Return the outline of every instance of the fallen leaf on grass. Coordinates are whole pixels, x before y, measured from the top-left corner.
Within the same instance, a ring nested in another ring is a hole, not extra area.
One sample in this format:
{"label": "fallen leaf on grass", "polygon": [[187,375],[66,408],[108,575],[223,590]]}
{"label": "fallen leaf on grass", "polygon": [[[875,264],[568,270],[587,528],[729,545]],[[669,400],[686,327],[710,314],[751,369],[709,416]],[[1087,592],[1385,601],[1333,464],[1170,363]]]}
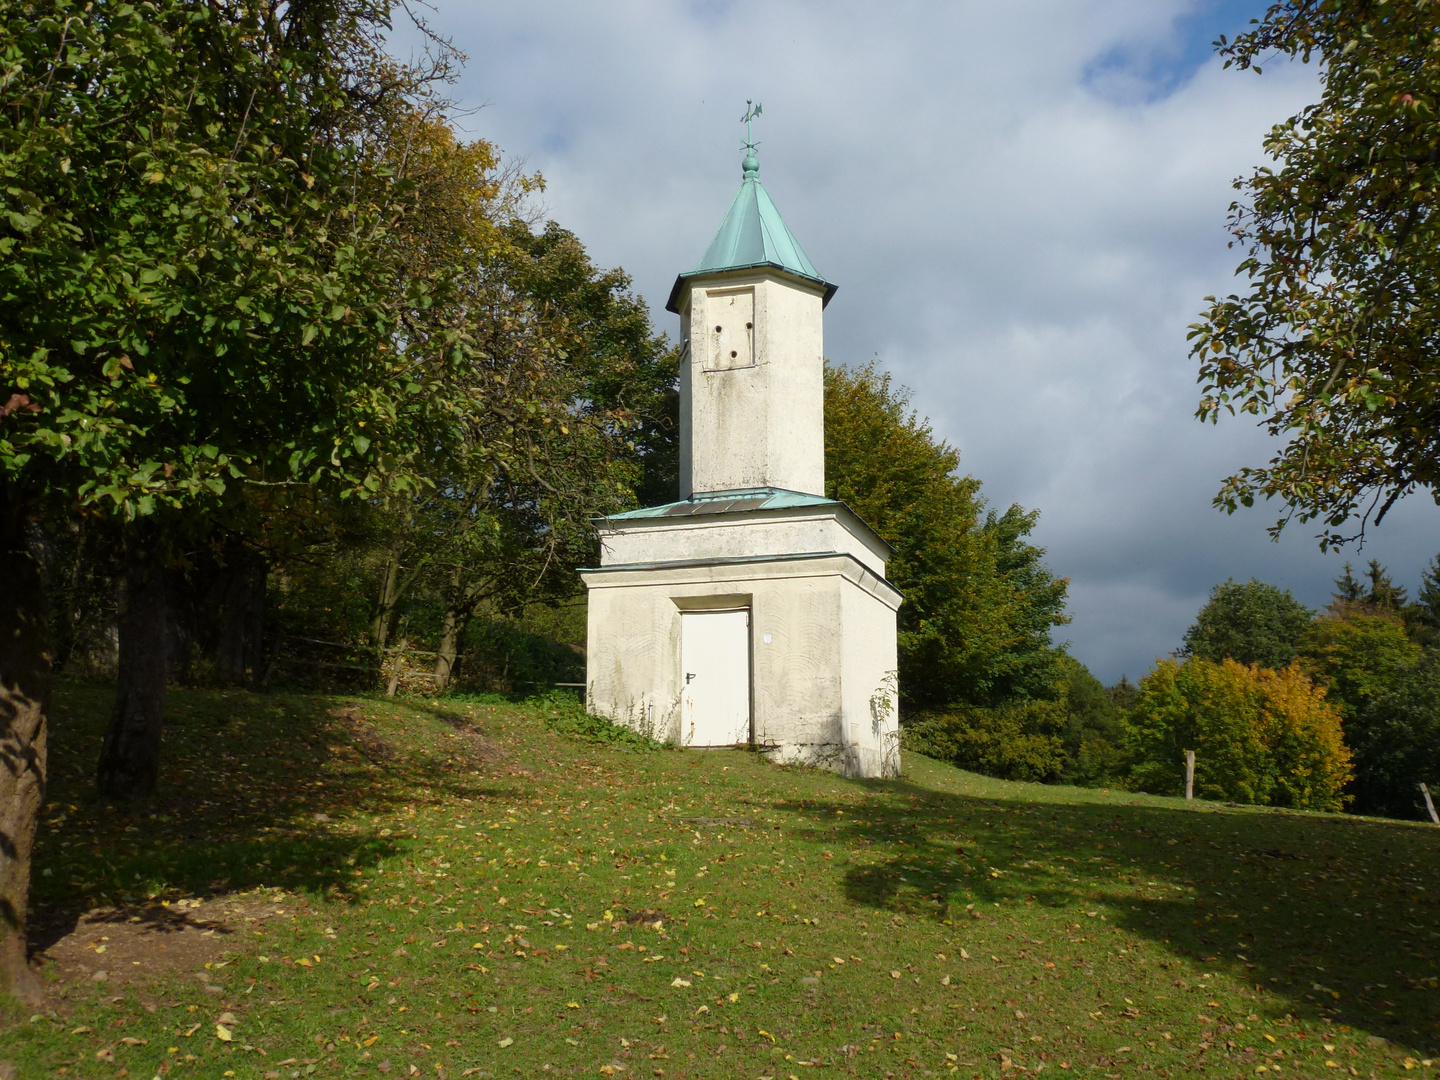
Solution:
{"label": "fallen leaf on grass", "polygon": [[126,1036],[120,1039],[120,1042],[126,1045],[134,1046],[148,1045],[148,1040],[140,1039]]}
{"label": "fallen leaf on grass", "polygon": [[216,1035],[219,1040],[225,1042],[229,1042],[233,1040],[233,1034],[231,1030],[222,1024],[216,1024]]}
{"label": "fallen leaf on grass", "polygon": [[673,987],[689,987],[692,985],[690,981],[677,977],[669,984]]}
{"label": "fallen leaf on grass", "polygon": [[498,1046],[502,1048],[508,1047],[514,1044],[514,1039],[508,1036],[498,1041]]}

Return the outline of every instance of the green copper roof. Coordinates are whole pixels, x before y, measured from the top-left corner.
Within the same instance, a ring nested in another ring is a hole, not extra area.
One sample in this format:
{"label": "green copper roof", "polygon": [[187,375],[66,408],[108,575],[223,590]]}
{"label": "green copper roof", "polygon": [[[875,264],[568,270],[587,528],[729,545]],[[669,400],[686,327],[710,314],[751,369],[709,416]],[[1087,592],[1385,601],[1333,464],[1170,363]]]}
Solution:
{"label": "green copper roof", "polygon": [[685,281],[691,277],[728,271],[764,267],[774,267],[824,288],[823,302],[827,304],[837,288],[820,275],[790,231],[758,177],[758,162],[752,152],[742,163],[742,184],[707,251],[694,268],[678,276],[667,303],[667,310],[678,312],[677,303]]}
{"label": "green copper roof", "polygon": [[760,510],[784,510],[817,507],[838,507],[844,505],[822,496],[769,487],[696,493],[692,498],[673,503],[614,514],[595,520],[622,521],[658,518],[704,516]]}
{"label": "green copper roof", "polygon": [[667,504],[624,512],[591,519],[594,524],[609,523],[625,524],[650,520],[685,519],[764,511],[780,512],[817,509],[839,511],[850,517],[888,551],[893,552],[894,548],[860,518],[847,504],[823,496],[770,487],[761,487],[700,493],[696,493],[690,498]]}

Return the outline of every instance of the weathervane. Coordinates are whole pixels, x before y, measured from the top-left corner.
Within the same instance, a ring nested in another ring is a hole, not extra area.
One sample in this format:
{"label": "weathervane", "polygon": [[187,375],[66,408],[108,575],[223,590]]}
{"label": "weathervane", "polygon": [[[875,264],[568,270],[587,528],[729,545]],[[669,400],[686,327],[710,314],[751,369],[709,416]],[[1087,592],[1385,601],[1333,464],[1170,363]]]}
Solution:
{"label": "weathervane", "polygon": [[747,125],[747,136],[742,148],[748,151],[748,156],[754,157],[755,151],[759,144],[753,140],[753,134],[752,127],[754,119],[763,113],[762,104],[747,99],[747,110],[740,120]]}

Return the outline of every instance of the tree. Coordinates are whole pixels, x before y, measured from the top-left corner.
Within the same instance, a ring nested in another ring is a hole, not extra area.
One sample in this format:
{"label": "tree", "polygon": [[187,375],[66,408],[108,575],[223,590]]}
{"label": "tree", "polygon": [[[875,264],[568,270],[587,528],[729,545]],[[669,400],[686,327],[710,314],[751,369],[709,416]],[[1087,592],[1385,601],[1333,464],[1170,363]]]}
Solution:
{"label": "tree", "polygon": [[1002,514],[986,510],[977,479],[959,474],[959,452],[934,436],[928,424],[910,410],[908,394],[872,365],[852,370],[827,365],[825,377],[826,483],[828,494],[848,504],[896,550],[885,571],[906,597],[898,616],[899,680],[902,708],[907,712],[960,704],[995,706],[1019,698],[1051,698],[1057,677],[1056,654],[1050,643],[1050,629],[1069,621],[1064,612],[1067,580],[1055,578],[1041,562],[1044,551],[1026,541],[1039,515],[1013,505]]}
{"label": "tree", "polygon": [[1333,597],[1332,604],[1351,604],[1363,601],[1364,597],[1364,587],[1354,575],[1352,565],[1348,561],[1344,564],[1342,577],[1334,579],[1335,590]]}
{"label": "tree", "polygon": [[1408,606],[1407,590],[1393,582],[1386,567],[1373,558],[1367,566],[1366,577],[1369,583],[1364,598],[1367,604],[1376,611],[1393,616],[1402,616]]}
{"label": "tree", "polygon": [[[179,536],[219,523],[250,489],[315,485],[342,497],[367,498],[416,488],[418,455],[451,441],[487,401],[448,392],[446,380],[470,355],[461,306],[449,302],[463,267],[428,264],[405,232],[424,213],[423,190],[403,175],[405,139],[437,105],[425,93],[434,72],[399,66],[384,51],[388,0],[352,0],[276,6],[245,0],[152,0],[145,4],[31,0],[0,7],[0,517],[0,549],[18,559],[28,527],[43,514],[103,507],[123,532],[122,678],[97,779],[116,798],[145,793],[156,777],[164,684],[163,577]],[[27,572],[0,606],[0,637],[8,645],[0,680],[0,720],[9,763],[0,780],[5,832],[1,955],[23,957],[24,871],[43,785],[46,678],[42,582]]]}
{"label": "tree", "polygon": [[1103,686],[1083,663],[1066,654],[1059,656],[1060,679],[1058,685],[1059,699],[1064,705],[1066,717],[1062,738],[1067,756],[1058,776],[1062,782],[1082,786],[1098,786],[1118,781],[1129,767],[1124,747],[1125,732],[1121,700],[1129,684],[1122,679],[1118,694]]}
{"label": "tree", "polygon": [[1203,798],[1218,798],[1250,803],[1263,802],[1268,794],[1264,746],[1253,720],[1259,709],[1259,694],[1247,668],[1232,659],[1215,663],[1198,657],[1183,661],[1164,659],[1139,683],[1139,697],[1129,719],[1129,741],[1135,760],[1130,780],[1137,789],[1162,794],[1178,794],[1182,791],[1185,751],[1196,750],[1195,794]]}
{"label": "tree", "polygon": [[433,484],[415,497],[387,508],[373,642],[383,650],[401,606],[424,595],[440,606],[434,675],[437,687],[449,686],[469,621],[480,611],[515,612],[528,604],[570,598],[579,586],[574,569],[599,555],[592,517],[633,507],[658,473],[674,477],[676,352],[650,330],[648,311],[622,271],[597,269],[576,236],[552,222],[537,234],[521,217],[513,217],[482,257],[470,284],[470,320],[479,355],[469,377],[506,386],[512,400],[473,424],[463,441],[432,464]]}
{"label": "tree", "polygon": [[1418,637],[1422,644],[1434,648],[1440,641],[1440,555],[1436,555],[1422,573],[1421,584],[1414,607],[1418,631]]}
{"label": "tree", "polygon": [[1217,663],[1229,658],[1241,663],[1276,669],[1287,667],[1295,658],[1297,646],[1304,636],[1315,614],[1295,599],[1290,592],[1254,579],[1242,584],[1230,579],[1212,589],[1209,599],[1185,635],[1184,653]]}
{"label": "tree", "polygon": [[1244,292],[1213,298],[1190,335],[1203,389],[1197,416],[1213,422],[1223,413],[1249,413],[1281,441],[1281,450],[1263,467],[1246,467],[1225,482],[1215,502],[1229,512],[1260,497],[1278,499],[1288,508],[1270,532],[1277,534],[1291,517],[1322,522],[1321,548],[1345,542],[1372,520],[1378,524],[1397,500],[1421,487],[1436,495],[1440,473],[1440,391],[1440,171],[1440,56],[1434,48],[1438,15],[1433,5],[1372,0],[1287,0],[1272,5],[1251,31],[1216,43],[1227,65],[1253,69],[1269,54],[1319,60],[1322,100],[1271,129],[1264,148],[1274,163],[1234,182],[1241,196],[1230,208],[1229,230],[1244,255],[1237,272],[1247,281]]}
{"label": "tree", "polygon": [[1135,760],[1130,779],[1139,790],[1176,795],[1181,789],[1185,750],[1196,750],[1195,792],[1202,797],[1305,809],[1339,810],[1345,801],[1341,791],[1351,775],[1350,752],[1343,739],[1339,712],[1325,700],[1325,690],[1311,682],[1295,664],[1278,672],[1226,659],[1216,663],[1197,656],[1184,661],[1164,660],[1141,682],[1138,702],[1129,717],[1129,739]]}
{"label": "tree", "polygon": [[[440,589],[444,613],[435,671],[438,686],[448,685],[466,626],[483,604],[513,613],[536,601],[569,599],[580,586],[574,569],[598,558],[598,541],[591,519],[634,506],[657,476],[674,478],[676,425],[672,421],[679,354],[651,331],[648,310],[622,271],[596,269],[578,238],[551,221],[538,235],[522,220],[513,220],[487,262],[480,294],[486,314],[477,327],[479,346],[492,364],[507,360],[511,388],[527,387],[541,423],[522,415],[521,430],[532,433],[524,456],[476,471],[456,456],[469,479],[438,484],[430,501],[432,512],[447,514],[434,567],[444,576]],[[554,353],[532,365],[540,377],[532,382],[515,376],[526,368],[513,360],[535,351]],[[502,421],[501,429],[485,440],[492,443],[509,440],[515,421]]]}
{"label": "tree", "polygon": [[1346,727],[1355,755],[1355,808],[1361,812],[1405,818],[1422,817],[1417,784],[1440,785],[1440,654],[1430,651],[1366,705],[1359,722]]}
{"label": "tree", "polygon": [[1005,779],[1096,786],[1118,780],[1126,770],[1127,760],[1123,747],[1125,732],[1121,710],[1112,694],[1080,662],[1059,649],[1053,657],[1055,680],[1043,698],[1019,699],[988,707],[963,703],[931,709],[912,717],[904,730],[906,748],[969,770]]}
{"label": "tree", "polygon": [[1353,614],[1346,617],[1326,616],[1314,622],[1299,650],[1300,664],[1309,676],[1327,689],[1328,698],[1339,710],[1348,725],[1356,725],[1370,702],[1386,693],[1419,658],[1420,650],[1410,639],[1402,622],[1394,617],[1375,614]]}

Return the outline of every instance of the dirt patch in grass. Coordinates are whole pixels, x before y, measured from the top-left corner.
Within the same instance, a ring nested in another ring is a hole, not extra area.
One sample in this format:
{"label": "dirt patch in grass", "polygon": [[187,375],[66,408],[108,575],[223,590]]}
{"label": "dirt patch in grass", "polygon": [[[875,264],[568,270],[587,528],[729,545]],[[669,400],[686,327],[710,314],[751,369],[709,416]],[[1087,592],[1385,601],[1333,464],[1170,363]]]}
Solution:
{"label": "dirt patch in grass", "polygon": [[125,987],[148,988],[155,980],[174,972],[197,972],[207,993],[222,994],[226,959],[239,951],[246,930],[285,915],[285,908],[250,897],[224,896],[202,900],[183,900],[166,905],[100,907],[81,913],[43,915],[30,923],[31,962],[40,969],[52,994],[70,987],[94,984],[121,992]]}
{"label": "dirt patch in grass", "polygon": [[[445,711],[438,711],[434,714],[451,729],[445,736],[446,764],[463,771],[498,772],[507,764],[506,755],[500,743],[484,734],[480,727],[467,719]],[[360,755],[372,765],[382,767],[398,761],[402,754],[357,708],[343,708],[331,711],[330,716]],[[527,770],[516,770],[523,775],[529,775]]]}

